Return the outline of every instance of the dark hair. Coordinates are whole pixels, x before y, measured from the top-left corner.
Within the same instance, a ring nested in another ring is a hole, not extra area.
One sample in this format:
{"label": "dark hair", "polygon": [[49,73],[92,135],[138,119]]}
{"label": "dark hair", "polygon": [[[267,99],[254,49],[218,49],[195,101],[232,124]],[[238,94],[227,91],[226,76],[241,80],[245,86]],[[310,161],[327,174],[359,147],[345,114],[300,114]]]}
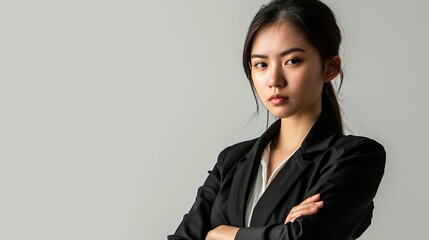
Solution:
{"label": "dark hair", "polygon": [[[243,65],[245,73],[250,83],[257,106],[257,111],[259,110],[259,106],[256,95],[256,91],[254,87],[251,75],[251,69],[250,58],[251,50],[255,36],[260,30],[277,24],[286,22],[292,25],[296,31],[300,32],[305,39],[317,49],[320,55],[323,69],[325,66],[325,61],[339,54],[339,50],[341,41],[341,32],[338,26],[334,15],[330,8],[319,0],[274,0],[262,6],[250,24],[246,38],[243,51]],[[335,91],[331,82],[324,83],[322,95],[322,110],[334,117],[336,125],[343,132],[342,119],[340,109]],[[333,65],[337,68],[340,75],[340,82],[338,92],[341,87],[343,79],[343,73],[340,66]]]}

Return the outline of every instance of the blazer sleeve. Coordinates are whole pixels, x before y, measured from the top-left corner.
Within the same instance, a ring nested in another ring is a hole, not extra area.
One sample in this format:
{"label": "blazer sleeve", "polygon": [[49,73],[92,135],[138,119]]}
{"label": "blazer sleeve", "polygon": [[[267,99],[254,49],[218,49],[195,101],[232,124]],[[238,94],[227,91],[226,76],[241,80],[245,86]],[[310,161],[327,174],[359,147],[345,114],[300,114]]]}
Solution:
{"label": "blazer sleeve", "polygon": [[182,221],[174,234],[168,236],[168,240],[200,240],[205,239],[206,235],[212,228],[210,217],[212,206],[220,187],[221,176],[220,165],[229,148],[226,148],[219,154],[217,162],[212,171],[209,171],[209,175],[202,186],[198,188],[197,195],[194,203],[189,212],[185,214]]}
{"label": "blazer sleeve", "polygon": [[292,223],[271,225],[258,227],[240,228],[234,240],[312,240],[316,239],[321,240],[335,240],[354,239],[364,231],[369,225],[371,219],[373,206],[373,200],[384,173],[385,160],[386,156],[384,149],[380,144],[367,138],[354,138],[328,152],[321,159],[328,159],[320,169],[320,177],[314,186],[308,191],[309,195],[320,193],[321,198],[324,202],[324,207],[317,212],[316,214],[299,218]]}

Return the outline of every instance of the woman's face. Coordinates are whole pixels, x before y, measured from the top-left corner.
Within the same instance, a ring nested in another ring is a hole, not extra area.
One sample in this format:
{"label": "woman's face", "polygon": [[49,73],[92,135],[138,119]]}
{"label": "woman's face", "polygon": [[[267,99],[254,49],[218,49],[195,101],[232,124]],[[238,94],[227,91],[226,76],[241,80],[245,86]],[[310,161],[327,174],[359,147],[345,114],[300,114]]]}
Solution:
{"label": "woman's face", "polygon": [[256,90],[261,100],[268,110],[277,118],[302,117],[321,113],[321,94],[325,80],[320,57],[318,51],[287,23],[276,25],[260,30],[255,37],[251,50],[251,69],[252,79]]}

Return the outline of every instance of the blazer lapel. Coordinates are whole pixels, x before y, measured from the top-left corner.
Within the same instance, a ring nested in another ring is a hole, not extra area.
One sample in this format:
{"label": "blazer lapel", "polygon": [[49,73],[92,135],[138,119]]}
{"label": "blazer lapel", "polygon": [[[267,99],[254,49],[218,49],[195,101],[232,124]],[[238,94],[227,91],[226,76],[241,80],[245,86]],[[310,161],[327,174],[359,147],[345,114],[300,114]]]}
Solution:
{"label": "blazer lapel", "polygon": [[231,226],[241,227],[245,225],[245,218],[247,202],[255,177],[259,167],[262,152],[267,145],[278,132],[280,127],[280,121],[278,120],[270,126],[270,128],[260,137],[247,155],[238,163],[232,184],[228,201],[228,214]]}
{"label": "blazer lapel", "polygon": [[[338,135],[339,131],[333,123],[332,119],[326,114],[322,112],[318,119],[304,140],[300,148],[286,163],[263,194],[256,205],[253,212],[250,226],[262,226],[266,224],[272,214],[287,196],[290,190],[299,179],[303,172],[312,164],[314,159],[311,155],[311,153],[327,150],[326,149],[331,145],[334,138]],[[260,154],[258,157],[258,163],[260,160]]]}
{"label": "blazer lapel", "polygon": [[301,151],[297,151],[286,163],[283,167],[279,172],[267,189],[261,197],[255,207],[253,212],[251,221],[250,226],[261,226],[266,224],[270,217],[277,207],[285,197],[288,193],[291,188],[299,178],[306,168],[311,165],[312,161],[303,161]]}

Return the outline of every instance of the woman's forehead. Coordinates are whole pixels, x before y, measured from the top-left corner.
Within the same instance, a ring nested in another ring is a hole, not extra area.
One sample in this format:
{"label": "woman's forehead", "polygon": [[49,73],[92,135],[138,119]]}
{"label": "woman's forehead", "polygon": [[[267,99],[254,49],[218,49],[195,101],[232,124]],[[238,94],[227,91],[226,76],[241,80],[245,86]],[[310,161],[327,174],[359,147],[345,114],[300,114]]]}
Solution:
{"label": "woman's forehead", "polygon": [[256,53],[261,54],[271,52],[285,51],[286,49],[293,48],[300,48],[305,49],[312,48],[311,44],[304,38],[300,32],[296,31],[294,27],[290,24],[286,23],[281,23],[273,25],[260,29],[255,36],[251,49],[251,54]]}

